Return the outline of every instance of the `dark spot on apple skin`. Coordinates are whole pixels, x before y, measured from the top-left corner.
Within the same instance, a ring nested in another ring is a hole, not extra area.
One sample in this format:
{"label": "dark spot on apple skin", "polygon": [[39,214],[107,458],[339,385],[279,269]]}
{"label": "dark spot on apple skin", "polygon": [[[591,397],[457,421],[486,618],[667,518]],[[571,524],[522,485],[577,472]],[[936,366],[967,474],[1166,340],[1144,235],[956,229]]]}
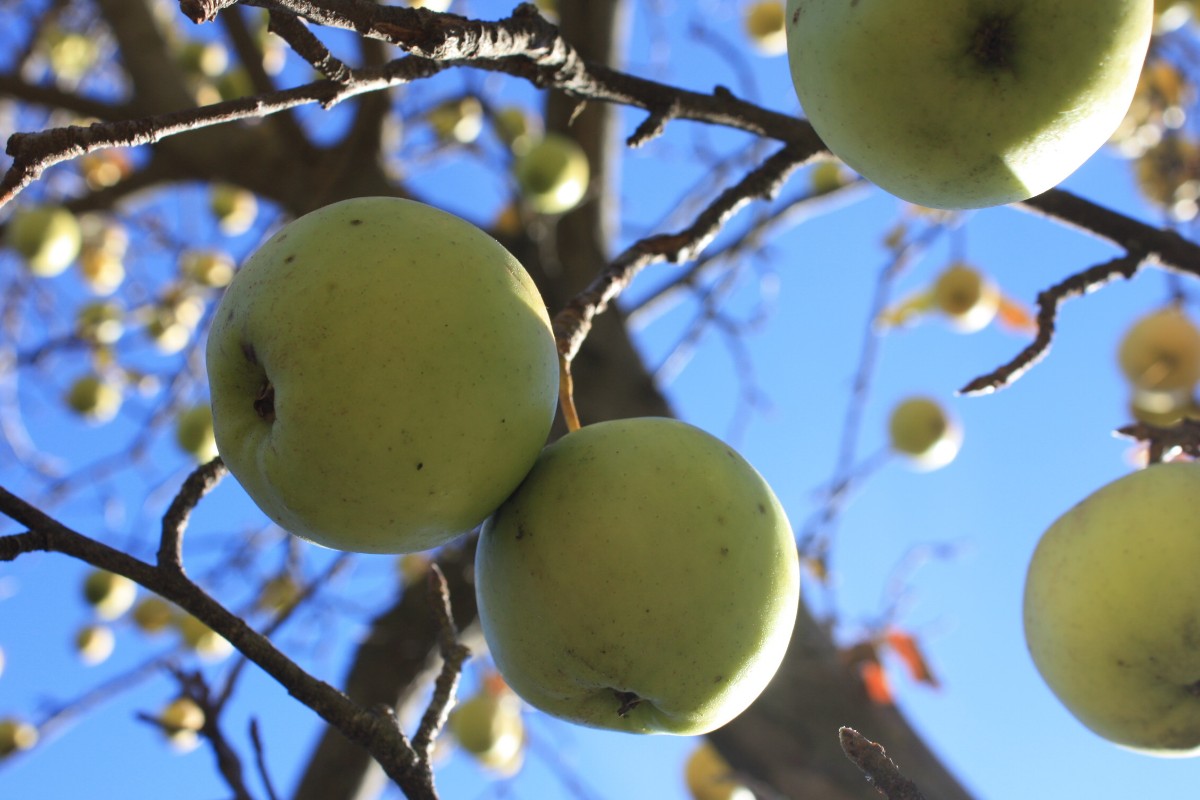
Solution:
{"label": "dark spot on apple skin", "polygon": [[1010,12],[994,12],[982,14],[975,27],[967,53],[973,58],[980,68],[987,72],[1004,71],[1013,71],[1013,56],[1016,49],[1015,14]]}
{"label": "dark spot on apple skin", "polygon": [[292,263],[295,259],[295,255],[294,254],[290,254],[284,258],[284,263],[288,263],[288,264]]}
{"label": "dark spot on apple skin", "polygon": [[418,462],[416,465],[416,469],[419,471],[423,469],[423,462]]}
{"label": "dark spot on apple skin", "polygon": [[363,224],[363,220],[359,219],[353,219],[349,221],[349,224],[353,226],[357,226]]}
{"label": "dark spot on apple skin", "polygon": [[524,525],[518,522],[517,529],[516,539],[519,540],[523,539],[527,533],[526,529]]}
{"label": "dark spot on apple skin", "polygon": [[1200,681],[1196,681],[1183,687],[1185,693],[1191,697],[1200,697]]}
{"label": "dark spot on apple skin", "polygon": [[247,342],[241,342],[241,349],[244,356],[249,363],[256,365],[259,363],[253,345]]}
{"label": "dark spot on apple skin", "polygon": [[757,509],[759,513],[765,515],[767,512],[765,505],[761,503],[757,504]]}
{"label": "dark spot on apple skin", "polygon": [[722,675],[717,675],[714,679],[714,683],[718,684],[723,682],[726,678]]}
{"label": "dark spot on apple skin", "polygon": [[722,546],[719,551],[721,556],[727,556],[731,550],[726,546]]}
{"label": "dark spot on apple skin", "polygon": [[625,717],[630,713],[642,702],[642,698],[632,692],[620,691],[613,691],[619,702],[617,713],[621,718]]}
{"label": "dark spot on apple skin", "polygon": [[274,404],[275,394],[273,385],[269,380],[263,385],[255,399],[253,405],[256,412],[263,420],[269,424],[274,422],[276,418]]}

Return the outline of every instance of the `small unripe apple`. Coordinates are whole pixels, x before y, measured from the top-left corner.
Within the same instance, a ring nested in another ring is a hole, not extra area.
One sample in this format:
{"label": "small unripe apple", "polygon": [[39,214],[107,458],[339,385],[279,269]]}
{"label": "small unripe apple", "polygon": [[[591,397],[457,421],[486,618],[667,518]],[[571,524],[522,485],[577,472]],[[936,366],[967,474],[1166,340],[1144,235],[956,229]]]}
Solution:
{"label": "small unripe apple", "polygon": [[221,232],[229,236],[236,236],[246,232],[253,224],[257,216],[257,199],[253,192],[237,186],[226,184],[214,184],[210,190],[210,210],[216,218]]}
{"label": "small unripe apple", "polygon": [[11,717],[0,720],[0,759],[19,751],[29,750],[35,746],[39,738],[38,729],[26,721]]}
{"label": "small unripe apple", "polygon": [[891,412],[888,426],[891,447],[894,451],[907,457],[912,465],[923,470],[934,470],[949,464],[956,456],[961,446],[962,438],[961,426],[952,418],[938,401],[927,397],[910,397],[898,403]]}
{"label": "small unripe apple", "polygon": [[812,168],[809,178],[813,194],[824,194],[835,191],[848,183],[849,177],[842,163],[836,160],[828,160],[819,163]]}
{"label": "small unripe apple", "polygon": [[76,83],[93,68],[99,56],[98,41],[80,32],[65,30],[56,25],[51,25],[45,32],[45,42],[47,49],[47,60],[51,70],[57,79],[68,84]]}
{"label": "small unripe apple", "polygon": [[211,406],[207,403],[201,403],[185,409],[177,417],[175,429],[175,440],[180,449],[192,456],[197,462],[203,464],[212,460],[218,453],[214,432]]}
{"label": "small unripe apple", "polygon": [[256,607],[261,610],[276,613],[289,609],[300,598],[300,588],[295,579],[285,574],[271,578],[263,584],[256,602]]}
{"label": "small unripe apple", "polygon": [[999,309],[1001,297],[999,289],[991,279],[979,270],[963,262],[956,262],[940,273],[931,289],[933,305],[944,314],[955,328],[964,333],[975,332],[988,325],[995,317]]}
{"label": "small unripe apple", "polygon": [[105,625],[91,624],[83,627],[77,632],[74,643],[77,654],[83,663],[90,666],[99,664],[108,659],[115,647],[115,636],[111,628]]}
{"label": "small unripe apple", "polygon": [[590,180],[589,162],[581,146],[568,136],[554,132],[550,132],[515,159],[513,170],[523,198],[532,209],[543,214],[558,214],[567,212],[579,204],[585,196]]}
{"label": "small unripe apple", "polygon": [[493,123],[496,134],[509,148],[514,155],[520,155],[528,151],[535,141],[542,136],[541,118],[518,105],[510,105],[499,109],[494,114]]}
{"label": "small unripe apple", "polygon": [[75,380],[66,392],[65,401],[69,408],[91,423],[100,424],[110,421],[116,416],[123,402],[121,389],[102,377],[90,373]]}
{"label": "small unripe apple", "polygon": [[428,112],[428,121],[439,138],[467,144],[475,141],[482,131],[484,122],[483,108],[479,99],[473,96],[465,96],[458,99],[446,101]]}
{"label": "small unripe apple", "polygon": [[81,252],[78,262],[81,275],[92,293],[98,295],[110,295],[123,283],[126,273],[122,258],[118,255],[107,250],[96,248],[86,248]]}
{"label": "small unripe apple", "polygon": [[214,631],[193,615],[185,613],[176,618],[175,622],[186,645],[202,658],[211,661],[218,661],[228,656],[233,650],[232,644],[222,636]]}
{"label": "small unripe apple", "polygon": [[145,331],[152,341],[158,351],[164,354],[172,354],[180,351],[190,342],[203,315],[205,307],[204,301],[184,288],[177,287],[168,291],[153,305],[143,310],[145,317]]}
{"label": "small unripe apple", "polygon": [[52,277],[61,273],[75,260],[81,249],[82,235],[79,223],[74,214],[61,206],[48,205],[22,208],[15,211],[8,222],[5,237],[6,244],[22,256],[30,273],[40,277]]}
{"label": "small unripe apple", "polygon": [[524,745],[525,736],[520,699],[509,689],[502,685],[490,688],[486,686],[477,693],[461,702],[451,711],[448,721],[449,730],[461,746],[483,765],[496,770],[519,768],[521,761],[519,757]]}
{"label": "small unripe apple", "polygon": [[206,719],[205,711],[190,697],[180,696],[164,707],[158,716],[158,721],[172,748],[183,753],[195,748],[199,741],[198,733],[204,726]]}
{"label": "small unripe apple", "polygon": [[157,634],[165,631],[175,624],[177,611],[174,605],[160,597],[152,595],[144,598],[134,606],[131,615],[134,623],[138,629],[147,634]]}
{"label": "small unripe apple", "polygon": [[1200,378],[1200,331],[1183,310],[1176,306],[1168,306],[1147,314],[1136,321],[1125,334],[1119,345],[1117,358],[1121,371],[1135,390],[1166,395],[1189,394]]}
{"label": "small unripe apple", "polygon": [[744,24],[746,32],[755,48],[764,55],[773,56],[784,54],[787,49],[784,0],[755,0],[745,9]]}
{"label": "small unripe apple", "polygon": [[217,41],[207,41],[189,40],[180,47],[176,57],[181,68],[188,72],[209,78],[216,78],[225,72],[229,63],[229,55],[225,46]]}
{"label": "small unripe apple", "polygon": [[508,684],[527,702],[545,712],[577,724],[637,733],[697,734],[713,730],[741,713],[762,691],[782,661],[800,601],[797,547],[785,513],[764,479],[726,444],[693,426],[671,419],[643,418],[594,423],[566,435],[545,449],[521,485],[487,521],[479,537],[475,574],[480,623],[496,667]]}
{"label": "small unripe apple", "polygon": [[137,593],[137,584],[127,577],[104,570],[93,570],[86,576],[83,586],[83,595],[85,600],[94,610],[97,617],[103,620],[114,620],[126,613],[134,604]]}
{"label": "small unripe apple", "polygon": [[76,316],[75,333],[80,339],[93,345],[112,345],[120,339],[124,331],[124,311],[118,303],[110,301],[98,301],[85,304],[80,308]]}
{"label": "small unripe apple", "polygon": [[1200,649],[1197,638],[1197,610],[1200,606],[1200,583],[1195,578],[1195,565],[1200,562],[1200,538],[1197,534],[1200,462],[1173,462],[1153,465],[1106,484],[1059,517],[1043,535],[1031,559],[1024,592],[1024,631],[1033,662],[1053,693],[1079,721],[1095,733],[1124,747],[1159,756],[1200,756]]}
{"label": "small unripe apple", "polygon": [[412,552],[438,546],[475,527],[511,493],[534,462],[549,433],[558,394],[558,355],[543,300],[522,265],[491,237],[466,221],[423,203],[371,196],[340,202],[306,215],[285,226],[245,262],[221,301],[208,340],[207,361],[216,438],[224,463],[264,512],[292,534],[327,547],[360,552]]}
{"label": "small unripe apple", "polygon": [[188,251],[180,255],[180,270],[185,277],[202,286],[213,288],[225,288],[231,282],[235,272],[234,260],[228,253],[216,250],[202,250],[200,251]]}
{"label": "small unripe apple", "polygon": [[754,794],[734,778],[732,768],[710,742],[703,740],[689,756],[685,764],[685,783],[693,800],[754,800]]}

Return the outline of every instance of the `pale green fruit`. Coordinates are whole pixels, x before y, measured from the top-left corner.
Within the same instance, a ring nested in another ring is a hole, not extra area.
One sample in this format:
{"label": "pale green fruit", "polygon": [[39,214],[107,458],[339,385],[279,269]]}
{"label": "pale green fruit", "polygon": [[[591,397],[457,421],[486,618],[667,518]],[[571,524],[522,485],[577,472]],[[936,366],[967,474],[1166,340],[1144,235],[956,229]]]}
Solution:
{"label": "pale green fruit", "polygon": [[213,288],[225,288],[231,282],[235,272],[235,265],[232,256],[225,252],[214,250],[205,250],[201,251],[187,251],[180,256],[180,268],[183,275],[201,286]]}
{"label": "pale green fruit", "polygon": [[761,53],[768,56],[782,55],[787,49],[784,0],[756,0],[748,5],[744,13],[744,27],[753,46]]}
{"label": "pale green fruit", "polygon": [[482,103],[474,96],[466,96],[459,99],[445,102],[431,110],[428,114],[429,123],[440,138],[449,139],[465,144],[474,142],[482,132],[484,120]]}
{"label": "pale green fruit", "polygon": [[577,142],[562,134],[550,132],[514,160],[513,171],[525,202],[534,210],[543,214],[565,213],[578,205],[586,194],[590,178],[590,168],[586,154]]}
{"label": "pale green fruit", "polygon": [[940,273],[932,287],[932,301],[934,306],[943,313],[957,330],[964,333],[976,332],[987,326],[995,317],[1000,306],[1001,294],[995,282],[979,270],[963,262],[955,262]]}
{"label": "pale green fruit", "polygon": [[277,613],[288,609],[297,602],[300,596],[300,588],[294,579],[288,575],[281,575],[270,579],[264,583],[256,602],[257,609]]}
{"label": "pale green fruit", "polygon": [[693,800],[754,800],[754,794],[733,776],[733,769],[710,742],[703,740],[689,756],[685,764],[685,783]]}
{"label": "pale green fruit", "polygon": [[[210,191],[210,210],[216,218],[221,232],[230,236],[240,235],[250,229],[257,216],[257,200],[254,193],[237,186],[226,184],[214,184]],[[232,87],[228,91],[235,91]]]}
{"label": "pale green fruit", "polygon": [[30,272],[38,277],[50,277],[60,274],[73,262],[80,252],[82,241],[82,233],[77,218],[68,210],[58,206],[39,206],[17,209],[9,220],[5,233],[6,244],[22,256]]}
{"label": "pale green fruit", "polygon": [[95,66],[99,56],[99,47],[96,39],[79,32],[67,31],[57,26],[53,26],[46,31],[47,59],[53,74],[59,79],[68,83],[76,82]]}
{"label": "pale green fruit", "polygon": [[212,460],[218,453],[214,432],[211,406],[207,403],[201,403],[183,410],[176,419],[175,440],[180,449],[189,454],[199,463],[203,464]]}
{"label": "pale green fruit", "polygon": [[961,428],[949,415],[939,402],[929,397],[910,397],[895,405],[889,419],[889,433],[890,445],[893,450],[909,458],[913,466],[925,470],[937,469],[950,463],[956,456],[961,446],[962,437]]}
{"label": "pale green fruit", "polygon": [[94,610],[97,617],[103,620],[115,620],[127,612],[132,606],[136,598],[137,584],[127,577],[104,570],[93,570],[86,576],[83,586],[83,595],[85,600]]}
{"label": "pale green fruit", "polygon": [[177,55],[177,60],[181,68],[188,72],[209,78],[216,78],[225,72],[229,63],[229,55],[227,49],[222,43],[215,41],[201,41],[191,40],[186,42],[181,46]]}
{"label": "pale green fruit", "polygon": [[1200,606],[1200,583],[1196,580],[1195,565],[1200,562],[1200,538],[1197,534],[1200,463],[1178,462],[1151,466],[1107,484],[1065,513],[1044,534],[1031,560],[1024,593],[1024,631],[1032,658],[1043,679],[1066,708],[1094,733],[1125,747],[1160,756],[1200,756],[1200,639],[1197,635],[1197,610]]}
{"label": "pale green fruit", "polygon": [[975,208],[1020,201],[1054,187],[1090,157],[1117,128],[1131,102],[1150,39],[1154,0],[867,0],[787,0],[788,47],[793,81],[805,115],[829,148],[859,174],[902,199],[933,208]]}
{"label": "pale green fruit", "polygon": [[131,616],[134,623],[138,629],[147,634],[158,634],[168,629],[175,623],[177,614],[175,606],[162,598],[157,596],[149,596],[138,602],[133,608]]}
{"label": "pale green fruit", "polygon": [[544,304],[526,271],[501,245],[470,223],[425,204],[393,198],[360,198],[331,205],[296,220],[281,230],[246,262],[224,296],[209,334],[207,358],[217,445],[227,466],[263,511],[291,533],[329,547],[364,552],[411,552],[435,547],[476,526],[509,495],[530,468],[547,437],[558,397],[558,355]]}
{"label": "pale green fruit", "polygon": [[81,253],[78,260],[80,272],[89,289],[96,295],[110,295],[123,283],[126,273],[121,256],[103,249],[85,248]]}
{"label": "pale green fruit", "polygon": [[115,636],[110,627],[104,625],[92,624],[84,627],[77,632],[74,643],[77,654],[83,663],[90,666],[101,663],[108,659],[115,647]]}
{"label": "pale green fruit", "polygon": [[519,106],[512,105],[501,108],[495,112],[493,121],[496,134],[510,149],[516,155],[520,155],[528,151],[533,144],[542,134],[541,118]]}
{"label": "pale green fruit", "polygon": [[223,659],[231,653],[233,648],[231,643],[200,620],[191,614],[184,614],[175,620],[184,643],[198,655],[205,660],[216,661]]}
{"label": "pale green fruit", "polygon": [[525,737],[519,697],[506,688],[495,691],[486,688],[457,705],[451,712],[448,721],[449,729],[462,748],[472,754],[482,765],[498,770],[506,770],[521,766],[520,757]]}
{"label": "pale green fruit", "polygon": [[206,716],[202,708],[190,698],[182,696],[170,702],[159,714],[158,721],[171,746],[178,751],[185,752],[195,748],[199,741],[198,734],[205,724]]}
{"label": "pale green fruit", "polygon": [[123,335],[125,312],[119,304],[109,301],[99,301],[86,304],[79,309],[76,318],[75,333],[81,339],[93,345],[112,345]]}
{"label": "pale green fruit", "polygon": [[1121,371],[1134,388],[1150,392],[1170,393],[1180,391],[1188,394],[1200,379],[1200,331],[1183,310],[1176,306],[1168,306],[1154,311],[1138,319],[1124,335],[1119,345],[1117,357]]}
{"label": "pale green fruit", "polygon": [[39,737],[37,729],[29,723],[19,719],[9,717],[0,720],[0,759],[16,752],[30,749],[36,745]]}
{"label": "pale green fruit", "polygon": [[698,734],[717,728],[742,712],[763,690],[782,660],[798,609],[799,559],[787,516],[763,478],[726,444],[698,429],[673,419],[643,418],[595,423],[567,435],[546,449],[521,486],[485,524],[478,545],[475,575],[480,622],[494,662],[508,684],[533,707],[578,724],[638,733]]}
{"label": "pale green fruit", "polygon": [[65,400],[69,408],[91,423],[100,424],[110,421],[116,416],[123,402],[122,392],[118,387],[97,375],[92,374],[79,377],[68,389]]}

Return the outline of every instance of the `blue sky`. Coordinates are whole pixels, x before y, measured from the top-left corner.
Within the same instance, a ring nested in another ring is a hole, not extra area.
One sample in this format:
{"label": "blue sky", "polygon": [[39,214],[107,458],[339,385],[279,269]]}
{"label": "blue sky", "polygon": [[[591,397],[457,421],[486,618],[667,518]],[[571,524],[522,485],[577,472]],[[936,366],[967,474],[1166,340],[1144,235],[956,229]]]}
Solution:
{"label": "blue sky", "polygon": [[[862,424],[859,455],[864,460],[884,448],[887,413],[895,401],[914,392],[942,397],[964,424],[964,446],[953,465],[925,474],[888,462],[863,483],[839,521],[829,589],[808,582],[807,595],[819,610],[836,610],[846,640],[883,615],[895,598],[884,591],[911,554],[930,547],[952,552],[906,574],[897,623],[917,634],[943,687],[935,692],[893,671],[897,701],[933,747],[980,798],[1175,797],[1200,777],[1196,762],[1157,759],[1122,751],[1085,730],[1053,697],[1033,669],[1021,635],[1020,604],[1026,565],[1040,534],[1058,515],[1099,486],[1129,471],[1129,446],[1109,433],[1127,421],[1127,394],[1113,356],[1127,325],[1168,298],[1164,275],[1149,271],[1064,305],[1052,355],[1011,388],[983,398],[954,397],[954,389],[1012,357],[1026,340],[992,326],[968,337],[933,320],[885,336]],[[767,291],[772,313],[739,340],[747,360],[738,363],[712,330],[683,370],[664,388],[682,418],[729,440],[769,480],[798,528],[816,506],[813,499],[832,474],[875,278],[888,259],[882,235],[905,212],[902,203],[874,189],[861,201],[799,225],[771,240],[731,297],[730,310],[753,316]],[[0,797],[218,798],[226,794],[206,750],[176,756],[136,714],[156,712],[175,692],[170,679],[155,675],[63,726],[37,750],[0,767]],[[79,665],[69,641],[89,614],[78,593],[86,568],[60,555],[31,555],[0,567],[0,644],[8,658],[0,683],[0,712],[38,717],[174,647],[171,639],[149,641],[121,623],[114,657],[96,668]],[[530,754],[520,775],[497,784],[461,753],[450,753],[437,774],[443,796],[451,798],[569,796],[683,798],[682,764],[694,741],[671,737],[644,738],[578,728],[529,712]],[[702,0],[696,3],[635,4],[630,71],[701,91],[722,83],[772,109],[797,111],[784,58],[748,57],[749,78],[720,56],[723,47],[743,48],[737,3]],[[953,257],[961,256],[992,274],[1009,296],[1029,304],[1040,289],[1114,255],[1110,247],[1019,210],[1002,208],[971,213],[958,233],[936,245],[898,280],[898,295],[923,286]],[[62,521],[148,556],[155,544],[156,520],[190,466],[162,427],[151,440],[144,459],[61,498],[0,450],[0,483],[51,507]],[[363,555],[329,587],[328,598],[281,631],[279,642],[313,673],[336,683],[369,617],[397,592],[393,558]],[[713,174],[697,152],[739,153],[747,136],[674,122],[665,138],[625,157],[621,245],[669,219],[682,193]],[[78,354],[66,354],[15,387],[34,443],[73,470],[112,456],[164,406],[164,394],[132,398],[112,425],[90,428],[65,414],[57,397],[84,364]],[[260,720],[272,776],[286,796],[319,729],[317,718],[252,668],[239,686],[228,724],[235,740],[244,744],[249,717]],[[230,478],[200,507],[185,550],[191,573],[212,577],[214,592],[236,609],[253,600],[249,585],[222,577],[217,567],[241,538],[263,527],[261,516]],[[484,222],[506,197],[506,177],[467,158],[438,161],[419,185],[444,206]],[[1160,214],[1137,198],[1128,164],[1104,150],[1064,186],[1141,219],[1157,223]],[[695,318],[695,303],[683,302],[640,330],[637,341],[651,364],[660,364]],[[162,214],[182,237],[211,238],[201,190],[192,186],[140,214]],[[532,89],[478,74],[454,72],[412,89],[414,95],[436,100],[469,85],[533,104]],[[139,271],[148,280],[174,269],[161,247],[135,242]],[[67,274],[37,288],[68,308],[86,295],[76,279]],[[20,349],[62,330],[64,321],[35,315],[21,333]],[[286,537],[270,533],[255,574],[266,575],[287,557]],[[739,366],[749,363],[762,404],[747,414],[741,403]],[[187,379],[166,390],[195,398],[205,395],[195,355]],[[18,285],[20,266],[12,252],[0,252],[0,284]],[[317,574],[333,554],[302,545],[306,575]],[[507,13],[508,4],[479,1],[458,8],[485,18]],[[648,269],[630,298],[670,277],[673,266]],[[228,244],[240,256],[249,250],[268,225],[266,213],[257,228]],[[128,356],[150,368],[166,364],[145,347]],[[802,173],[787,186],[779,203],[805,188]],[[757,204],[733,223],[735,231],[763,206]],[[626,111],[623,124],[630,131],[642,115]],[[411,152],[421,151],[420,128],[412,132]],[[649,24],[649,8],[664,16]]]}

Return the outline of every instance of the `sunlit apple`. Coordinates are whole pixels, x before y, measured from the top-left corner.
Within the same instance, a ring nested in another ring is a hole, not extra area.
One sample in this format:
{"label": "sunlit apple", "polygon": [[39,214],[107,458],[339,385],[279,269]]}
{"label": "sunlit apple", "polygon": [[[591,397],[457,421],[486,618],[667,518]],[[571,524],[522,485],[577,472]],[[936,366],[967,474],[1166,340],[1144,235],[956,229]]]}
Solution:
{"label": "sunlit apple", "polygon": [[754,0],[744,10],[744,28],[753,46],[764,55],[773,56],[785,54],[787,47],[784,0]]}
{"label": "sunlit apple", "polygon": [[475,574],[480,623],[497,669],[521,698],[545,712],[578,724],[638,733],[696,734],[715,729],[739,714],[759,695],[778,667],[789,641],[798,606],[799,573],[796,547],[787,517],[764,479],[730,447],[703,431],[674,419],[642,418],[590,424],[547,447],[521,486],[487,522],[479,539]]}
{"label": "sunlit apple", "polygon": [[1173,305],[1158,309],[1138,319],[1125,333],[1118,347],[1117,358],[1120,369],[1134,391],[1133,406],[1151,414],[1168,414],[1191,407],[1193,389],[1200,380],[1200,331],[1182,308]]}
{"label": "sunlit apple", "polygon": [[953,327],[964,333],[975,332],[987,326],[996,317],[1001,301],[1001,295],[998,287],[993,280],[978,269],[963,262],[955,262],[939,274],[932,287],[932,305],[944,314]]}
{"label": "sunlit apple", "polygon": [[501,681],[491,681],[472,696],[458,703],[451,712],[448,721],[448,729],[462,748],[483,765],[504,775],[514,774],[521,767],[525,736],[520,699]]}
{"label": "sunlit apple", "polygon": [[175,442],[179,448],[193,457],[197,462],[202,464],[212,460],[218,454],[214,432],[211,406],[206,401],[183,409],[176,418],[175,431]]}
{"label": "sunlit apple", "polygon": [[590,169],[587,157],[581,146],[568,136],[554,132],[550,132],[514,160],[513,171],[524,200],[535,211],[545,214],[565,213],[579,204],[585,196],[590,181]]}
{"label": "sunlit apple", "polygon": [[180,271],[187,278],[202,286],[213,288],[225,288],[231,282],[235,271],[235,264],[232,256],[221,250],[194,250],[184,252],[180,257]]}
{"label": "sunlit apple", "polygon": [[530,468],[548,435],[558,395],[558,356],[543,300],[522,266],[490,236],[464,220],[419,202],[384,197],[355,199],[325,207],[284,227],[246,262],[222,299],[208,341],[207,361],[217,444],[226,465],[263,511],[292,534],[329,547],[364,552],[412,552],[437,546],[475,527],[510,494]]}
{"label": "sunlit apple", "polygon": [[137,584],[127,577],[104,570],[93,570],[87,574],[83,586],[83,595],[85,600],[93,609],[98,618],[107,621],[115,620],[125,614],[134,604],[137,593]]}
{"label": "sunlit apple", "polygon": [[685,783],[693,800],[755,800],[755,795],[734,777],[732,768],[710,742],[703,739],[688,757],[685,766]]}
{"label": "sunlit apple", "polygon": [[85,664],[90,666],[100,664],[110,657],[115,647],[115,636],[111,628],[105,625],[95,624],[89,624],[80,629],[77,633],[74,642],[75,649],[80,660]]}
{"label": "sunlit apple", "polygon": [[165,631],[175,624],[178,612],[174,605],[160,597],[153,595],[141,599],[132,609],[131,617],[136,627],[145,634],[157,634]]}
{"label": "sunlit apple", "polygon": [[81,306],[76,316],[75,333],[80,339],[93,345],[112,345],[123,336],[125,313],[120,304],[112,301],[94,301]]}
{"label": "sunlit apple", "polygon": [[221,232],[228,236],[236,236],[246,232],[253,224],[257,217],[258,209],[257,199],[253,193],[243,188],[228,184],[214,184],[210,190],[210,209],[216,219]]}
{"label": "sunlit apple", "polygon": [[906,457],[913,466],[922,470],[933,470],[948,465],[956,456],[962,444],[962,428],[936,399],[916,396],[904,399],[893,407],[888,424],[889,440],[892,450]]}
{"label": "sunlit apple", "polygon": [[65,402],[70,409],[90,423],[101,424],[111,421],[118,413],[123,403],[123,394],[121,388],[108,379],[95,374],[88,374],[76,379],[69,388],[65,396]]}
{"label": "sunlit apple", "polygon": [[478,138],[483,129],[484,122],[483,107],[479,99],[473,96],[465,96],[460,98],[443,102],[428,113],[428,121],[439,138],[466,144],[473,142]]}
{"label": "sunlit apple", "polygon": [[38,277],[52,277],[61,273],[75,260],[81,249],[82,235],[78,220],[72,212],[60,206],[46,205],[18,208],[8,221],[5,233],[5,243],[22,256],[29,271]]}
{"label": "sunlit apple", "polygon": [[1197,633],[1197,610],[1200,606],[1200,583],[1195,578],[1195,565],[1200,562],[1200,542],[1196,522],[1200,509],[1200,462],[1175,462],[1151,466],[1106,484],[1058,518],[1044,534],[1032,557],[1024,591],[1024,623],[1026,640],[1035,665],[1054,694],[1079,721],[1099,735],[1125,747],[1159,756],[1200,756],[1200,640]]}
{"label": "sunlit apple", "polygon": [[232,644],[222,636],[214,631],[193,615],[185,613],[176,618],[175,622],[185,644],[202,659],[210,661],[219,661],[228,656],[233,650]]}
{"label": "sunlit apple", "polygon": [[11,755],[16,752],[28,750],[35,746],[39,738],[38,729],[26,721],[13,717],[8,717],[0,720],[0,759]]}
{"label": "sunlit apple", "polygon": [[186,752],[195,748],[199,742],[199,733],[205,724],[206,718],[205,711],[190,697],[182,696],[172,701],[162,709],[157,718],[163,732],[172,748],[180,752]]}

